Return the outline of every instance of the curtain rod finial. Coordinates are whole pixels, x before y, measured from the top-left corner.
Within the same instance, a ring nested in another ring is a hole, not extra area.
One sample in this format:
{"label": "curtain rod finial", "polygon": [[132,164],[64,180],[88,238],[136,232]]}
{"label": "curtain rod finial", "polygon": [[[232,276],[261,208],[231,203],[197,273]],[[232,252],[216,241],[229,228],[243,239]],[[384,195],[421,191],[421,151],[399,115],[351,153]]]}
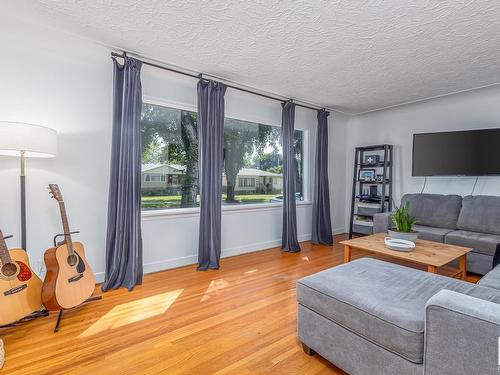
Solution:
{"label": "curtain rod finial", "polygon": [[111,52],[111,56],[112,58],[114,57],[123,58],[127,57],[127,52],[123,51],[125,52],[120,53],[122,54],[115,52]]}

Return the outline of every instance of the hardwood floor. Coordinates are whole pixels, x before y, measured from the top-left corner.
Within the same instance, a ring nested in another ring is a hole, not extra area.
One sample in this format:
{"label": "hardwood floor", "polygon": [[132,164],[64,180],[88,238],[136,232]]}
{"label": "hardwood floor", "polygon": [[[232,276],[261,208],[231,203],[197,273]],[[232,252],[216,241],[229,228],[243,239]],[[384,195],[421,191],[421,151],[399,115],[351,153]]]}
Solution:
{"label": "hardwood floor", "polygon": [[[219,271],[196,272],[194,265],[145,276],[143,285],[130,292],[123,289],[105,293],[102,300],[66,313],[59,334],[52,333],[57,314],[24,324],[16,328],[0,331],[6,347],[6,364],[0,374],[177,374],[345,374],[318,355],[310,357],[303,353],[296,335],[296,313],[295,282],[299,278],[342,263],[344,248],[337,243],[346,237],[336,236],[334,247],[315,246],[308,242],[301,243],[302,252],[295,254],[282,253],[278,248],[223,259]],[[359,251],[353,251],[353,258],[368,255]],[[478,280],[471,276],[470,281]]]}

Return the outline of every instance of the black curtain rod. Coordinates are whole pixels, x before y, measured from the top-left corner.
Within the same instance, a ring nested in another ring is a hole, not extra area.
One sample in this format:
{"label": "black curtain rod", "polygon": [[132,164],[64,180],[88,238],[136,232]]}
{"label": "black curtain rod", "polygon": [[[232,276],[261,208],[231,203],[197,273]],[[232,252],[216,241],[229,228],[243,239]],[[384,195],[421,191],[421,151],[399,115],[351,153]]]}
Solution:
{"label": "black curtain rod", "polygon": [[[186,72],[172,68],[161,65],[138,59],[134,57],[135,59],[140,61],[144,64],[157,68],[180,74],[194,78],[199,79],[203,77],[202,73],[196,74]],[[267,98],[273,100],[281,102],[287,102],[287,100],[269,95],[263,94],[252,90],[239,87],[224,83],[226,86],[233,89],[249,93],[255,95]],[[326,110],[323,108],[317,108],[309,106],[303,104],[295,103],[296,105],[307,109],[314,110]],[[126,51],[121,54],[115,52],[111,52],[111,56],[114,57],[123,58],[127,56]]]}

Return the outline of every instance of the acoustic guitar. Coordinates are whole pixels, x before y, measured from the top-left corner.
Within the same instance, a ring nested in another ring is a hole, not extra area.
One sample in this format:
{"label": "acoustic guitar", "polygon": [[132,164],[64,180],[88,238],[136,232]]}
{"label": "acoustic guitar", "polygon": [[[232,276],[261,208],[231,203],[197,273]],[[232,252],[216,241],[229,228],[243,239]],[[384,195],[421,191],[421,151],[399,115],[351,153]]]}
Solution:
{"label": "acoustic guitar", "polygon": [[41,292],[42,288],[42,282],[30,267],[27,253],[21,249],[14,249],[8,250],[4,236],[0,230],[0,325],[8,325],[17,321],[42,308]]}
{"label": "acoustic guitar", "polygon": [[64,241],[59,243],[57,247],[51,248],[45,252],[44,259],[46,265],[47,271],[42,291],[42,300],[46,308],[51,311],[73,308],[83,303],[93,294],[96,282],[95,277],[85,257],[84,246],[78,242],[73,242],[70,231],[64,202],[59,187],[55,184],[50,184],[49,188],[51,196],[57,201],[59,205],[63,228]]}

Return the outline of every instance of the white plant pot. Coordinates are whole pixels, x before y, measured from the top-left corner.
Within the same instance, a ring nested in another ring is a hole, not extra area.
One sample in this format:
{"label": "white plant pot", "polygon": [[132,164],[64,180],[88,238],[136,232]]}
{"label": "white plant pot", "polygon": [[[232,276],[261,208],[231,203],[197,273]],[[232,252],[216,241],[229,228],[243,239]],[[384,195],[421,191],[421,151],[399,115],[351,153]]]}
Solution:
{"label": "white plant pot", "polygon": [[400,232],[392,230],[388,230],[388,233],[391,238],[396,239],[400,239],[410,241],[414,243],[415,243],[418,237],[418,232],[414,231],[410,232]]}

